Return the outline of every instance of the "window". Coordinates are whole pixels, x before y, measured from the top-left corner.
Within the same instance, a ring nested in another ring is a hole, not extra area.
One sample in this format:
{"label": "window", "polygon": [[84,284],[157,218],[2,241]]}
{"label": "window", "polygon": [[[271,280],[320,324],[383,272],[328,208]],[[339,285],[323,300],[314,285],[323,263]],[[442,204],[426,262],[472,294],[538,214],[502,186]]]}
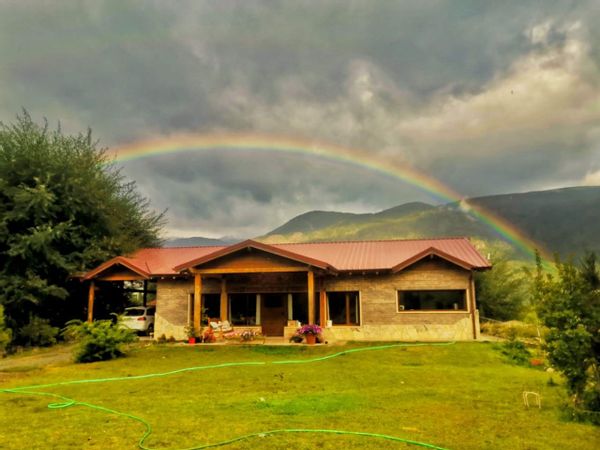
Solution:
{"label": "window", "polygon": [[334,325],[358,325],[360,321],[359,298],[358,292],[328,292],[327,294],[329,311],[329,317]]}
{"label": "window", "polygon": [[130,304],[138,306],[145,305],[149,302],[155,301],[156,297],[156,281],[151,281],[136,280],[132,281],[123,281],[123,289],[128,296]]}
{"label": "window", "polygon": [[441,310],[439,311],[450,310],[466,310],[466,290],[432,290],[414,291],[410,291],[398,291],[398,311]]}
{"label": "window", "polygon": [[[218,318],[220,317],[220,294],[202,294],[202,311],[201,322],[204,323],[209,319]],[[194,294],[190,293],[188,296],[188,325],[193,325],[194,309]]]}
{"label": "window", "polygon": [[230,308],[231,323],[234,325],[256,325],[256,294],[230,294]]}
{"label": "window", "polygon": [[[206,318],[211,319],[220,318],[220,294],[203,294],[203,314]],[[222,319],[226,321],[226,318]]]}
{"label": "window", "polygon": [[299,321],[303,324],[308,324],[308,297],[307,293],[292,293],[292,316],[293,320]]}

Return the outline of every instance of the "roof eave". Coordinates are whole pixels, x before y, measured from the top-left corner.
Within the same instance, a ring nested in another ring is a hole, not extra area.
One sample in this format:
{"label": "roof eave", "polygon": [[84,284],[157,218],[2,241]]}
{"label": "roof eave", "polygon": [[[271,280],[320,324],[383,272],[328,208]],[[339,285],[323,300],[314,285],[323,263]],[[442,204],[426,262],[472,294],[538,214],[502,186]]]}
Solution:
{"label": "roof eave", "polygon": [[123,257],[121,256],[117,256],[104,263],[92,270],[86,273],[81,279],[86,281],[97,277],[97,275],[103,272],[116,265],[121,265],[134,272],[144,278],[147,279],[151,277],[150,273],[132,264]]}
{"label": "roof eave", "polygon": [[416,263],[429,256],[437,256],[466,270],[473,270],[477,267],[459,258],[453,256],[434,247],[429,247],[395,266],[391,268],[392,273],[396,273]]}

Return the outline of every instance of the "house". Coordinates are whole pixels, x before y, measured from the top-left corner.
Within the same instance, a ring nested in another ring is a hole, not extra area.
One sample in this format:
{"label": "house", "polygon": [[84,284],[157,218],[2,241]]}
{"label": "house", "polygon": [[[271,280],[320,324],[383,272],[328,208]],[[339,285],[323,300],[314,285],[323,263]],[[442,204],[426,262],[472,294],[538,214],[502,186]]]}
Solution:
{"label": "house", "polygon": [[154,281],[156,288],[155,335],[185,339],[185,326],[193,325],[197,328],[206,324],[201,318],[201,310],[210,318],[228,319],[234,328],[259,329],[264,335],[287,337],[294,333],[298,323],[318,323],[325,328],[325,337],[331,340],[400,340],[404,341],[473,340],[479,337],[479,325],[473,277],[474,272],[492,268],[465,237],[432,239],[270,244],[249,240],[232,245],[219,247],[145,248],[130,256],[116,256],[83,276],[90,283],[88,305],[88,320],[92,320],[95,286],[100,282],[143,281],[145,286]]}

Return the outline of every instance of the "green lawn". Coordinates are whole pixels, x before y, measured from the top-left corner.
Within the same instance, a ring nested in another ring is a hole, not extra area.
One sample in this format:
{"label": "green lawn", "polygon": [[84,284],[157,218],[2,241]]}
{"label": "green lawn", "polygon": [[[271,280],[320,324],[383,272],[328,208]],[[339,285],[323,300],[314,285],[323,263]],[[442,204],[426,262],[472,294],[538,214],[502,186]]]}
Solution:
{"label": "green lawn", "polygon": [[[214,443],[241,435],[283,428],[333,429],[381,433],[452,449],[595,449],[600,441],[600,428],[566,421],[561,418],[560,404],[564,399],[563,387],[548,385],[550,375],[542,371],[505,364],[491,343],[458,343],[450,346],[406,347],[347,354],[339,357],[309,364],[266,365],[220,368],[180,373],[166,377],[53,387],[40,390],[139,416],[152,424],[153,433],[146,441],[147,447],[176,449]],[[13,362],[8,370],[0,371],[0,388],[104,377],[131,376],[227,362],[270,361],[313,358],[365,345],[331,346],[187,346],[138,344],[126,358],[109,362],[80,365],[65,363],[41,368],[29,365],[21,368]],[[46,408],[53,399],[20,394],[0,393],[0,448],[98,448],[135,449],[145,427],[134,420],[79,405],[61,409]],[[400,443],[365,437],[317,434],[280,434],[259,436],[223,447],[227,449],[342,449],[419,448]],[[539,392],[542,397],[542,409],[524,407],[521,396],[524,389]]]}

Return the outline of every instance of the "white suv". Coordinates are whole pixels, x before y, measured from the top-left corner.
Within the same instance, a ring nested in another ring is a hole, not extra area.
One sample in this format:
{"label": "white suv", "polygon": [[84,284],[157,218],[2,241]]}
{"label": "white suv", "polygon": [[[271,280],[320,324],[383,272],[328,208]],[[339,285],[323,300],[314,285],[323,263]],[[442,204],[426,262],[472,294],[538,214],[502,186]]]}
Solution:
{"label": "white suv", "polygon": [[130,307],[125,309],[122,318],[122,324],[127,327],[133,330],[150,335],[154,332],[155,312],[155,307],[145,307],[142,306],[138,307]]}

